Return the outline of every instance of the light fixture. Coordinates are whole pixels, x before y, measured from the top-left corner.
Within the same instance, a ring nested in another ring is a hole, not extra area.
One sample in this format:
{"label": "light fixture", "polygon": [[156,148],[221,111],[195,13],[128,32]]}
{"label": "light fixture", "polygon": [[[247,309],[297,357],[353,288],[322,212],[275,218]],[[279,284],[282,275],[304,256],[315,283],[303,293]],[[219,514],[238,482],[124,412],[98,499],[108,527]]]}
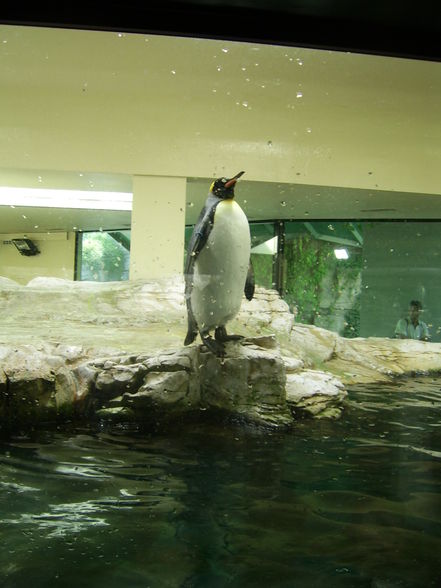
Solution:
{"label": "light fixture", "polygon": [[28,256],[33,256],[39,254],[40,252],[35,244],[32,240],[25,238],[19,238],[15,239],[12,239],[12,242],[15,246],[21,255]]}
{"label": "light fixture", "polygon": [[0,205],[5,205],[21,207],[43,207],[77,209],[120,210],[132,210],[132,201],[133,197],[132,193],[124,192],[87,191],[81,190],[67,190],[13,187],[6,187],[0,186]]}
{"label": "light fixture", "polygon": [[349,256],[347,250],[344,248],[340,248],[342,249],[334,249],[334,253],[336,258],[340,260],[344,259],[348,259]]}

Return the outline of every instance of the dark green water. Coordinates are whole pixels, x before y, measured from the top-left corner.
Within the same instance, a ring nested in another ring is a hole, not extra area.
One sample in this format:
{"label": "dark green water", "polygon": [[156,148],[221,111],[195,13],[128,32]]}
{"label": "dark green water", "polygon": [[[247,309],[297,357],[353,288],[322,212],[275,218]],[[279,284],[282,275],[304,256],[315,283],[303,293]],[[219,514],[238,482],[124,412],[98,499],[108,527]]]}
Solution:
{"label": "dark green water", "polygon": [[1,588],[76,587],[130,588],[195,587],[418,587],[441,586],[441,380],[423,379],[373,390],[362,389],[351,391],[344,416],[338,421],[301,421],[293,432],[283,434],[249,431],[219,424],[186,426],[155,435],[123,431],[46,431],[2,441],[0,455],[0,584]]}

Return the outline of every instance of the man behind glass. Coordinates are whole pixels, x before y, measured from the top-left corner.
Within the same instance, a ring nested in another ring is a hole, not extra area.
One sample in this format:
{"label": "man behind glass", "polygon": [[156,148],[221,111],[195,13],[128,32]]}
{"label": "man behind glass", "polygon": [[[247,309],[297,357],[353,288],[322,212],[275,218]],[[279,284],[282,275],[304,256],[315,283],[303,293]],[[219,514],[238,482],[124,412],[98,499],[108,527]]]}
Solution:
{"label": "man behind glass", "polygon": [[420,320],[419,317],[422,310],[422,303],[418,300],[411,300],[409,304],[409,314],[408,318],[403,318],[398,321],[395,330],[395,337],[403,339],[414,339],[426,341],[430,341],[430,336],[427,324]]}

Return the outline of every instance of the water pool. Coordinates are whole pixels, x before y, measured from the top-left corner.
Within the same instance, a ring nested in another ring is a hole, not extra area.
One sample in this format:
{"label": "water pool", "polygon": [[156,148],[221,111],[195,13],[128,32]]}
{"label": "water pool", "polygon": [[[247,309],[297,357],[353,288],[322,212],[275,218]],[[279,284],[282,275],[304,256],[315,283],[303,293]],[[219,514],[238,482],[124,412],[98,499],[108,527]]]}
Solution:
{"label": "water pool", "polygon": [[40,431],[2,440],[0,455],[0,585],[4,588],[19,588],[56,586],[89,588],[236,587],[414,587],[441,586],[441,521],[441,379],[423,378],[375,388],[351,389],[343,417],[337,421],[300,421],[290,433],[273,433],[243,429],[220,423],[193,424],[154,434],[118,429]]}

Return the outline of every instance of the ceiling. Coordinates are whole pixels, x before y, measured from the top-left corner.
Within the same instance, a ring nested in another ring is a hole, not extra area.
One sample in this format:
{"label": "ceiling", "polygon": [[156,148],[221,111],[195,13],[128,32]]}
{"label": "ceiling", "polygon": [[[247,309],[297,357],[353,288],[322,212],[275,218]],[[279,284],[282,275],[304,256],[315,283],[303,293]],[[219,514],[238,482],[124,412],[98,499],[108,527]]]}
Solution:
{"label": "ceiling", "polygon": [[[188,178],[186,224],[195,223],[213,177],[246,169],[246,174],[237,185],[236,196],[250,220],[289,219],[441,219],[441,197],[439,190],[441,76],[439,64],[327,52],[256,46],[228,45],[198,40],[109,35],[24,28],[8,32],[3,40],[2,93],[4,119],[0,124],[6,148],[0,158],[0,186],[131,192],[133,175],[168,175]],[[130,211],[0,207],[0,233],[117,229],[130,228]],[[80,171],[86,170],[113,170],[112,174]]]}
{"label": "ceiling", "polygon": [[[307,185],[249,181],[241,178],[236,187],[236,198],[251,221],[278,219],[307,221],[325,219],[375,219],[379,220],[408,219],[441,219],[441,197],[432,195]],[[56,208],[0,206],[0,234],[104,230],[130,228],[132,212],[116,210],[91,210]],[[63,189],[102,190],[128,192],[132,190],[130,176],[103,174],[81,174],[41,171],[9,171],[0,174],[4,183],[14,186],[58,188]],[[205,201],[212,178],[189,178],[187,182],[187,197],[186,224],[194,224]]]}
{"label": "ceiling", "polygon": [[[121,229],[130,228],[131,220],[131,213],[127,211],[115,210],[102,210],[7,206],[0,206],[0,234],[22,233],[65,232],[80,230]],[[87,173],[81,172],[76,173],[48,170],[24,170],[2,169],[0,173],[0,186],[39,189],[43,188],[50,189],[91,191],[132,192],[132,177],[120,174]]]}
{"label": "ceiling", "polygon": [[[441,219],[441,197],[437,195],[419,194],[311,185],[247,181],[242,178],[236,185],[236,199],[251,220],[290,219],[294,220],[331,219]],[[193,179],[188,179],[187,190],[187,224],[194,223],[207,195],[211,179]]]}

